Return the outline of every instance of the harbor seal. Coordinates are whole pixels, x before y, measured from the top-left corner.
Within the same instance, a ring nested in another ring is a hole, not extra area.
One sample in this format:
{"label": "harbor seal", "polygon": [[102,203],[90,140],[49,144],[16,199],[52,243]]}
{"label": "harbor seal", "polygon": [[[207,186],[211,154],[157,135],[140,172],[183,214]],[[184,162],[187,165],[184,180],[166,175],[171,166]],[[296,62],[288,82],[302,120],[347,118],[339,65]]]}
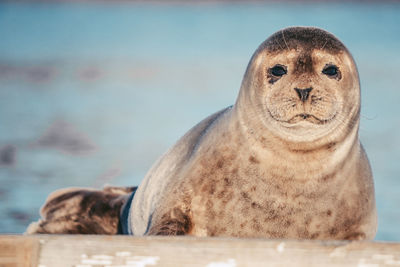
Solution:
{"label": "harbor seal", "polygon": [[321,29],[306,27],[294,27],[284,29],[274,34],[259,46],[248,64],[235,105],[214,114],[199,123],[177,142],[151,169],[138,189],[132,203],[129,219],[132,235],[175,235],[255,237],[309,239],[371,239],[375,236],[377,224],[372,173],[366,154],[358,138],[360,107],[360,87],[357,69],[353,59],[346,47],[333,35]]}
{"label": "harbor seal", "polygon": [[195,126],[154,164],[131,199],[126,201],[121,220],[126,233],[136,235],[173,235],[218,236],[308,239],[373,239],[376,233],[377,221],[372,174],[368,159],[358,137],[360,109],[360,84],[355,62],[346,47],[333,35],[321,29],[308,27],[292,27],[278,31],[261,44],[252,56],[245,73],[236,103],[208,117]]}

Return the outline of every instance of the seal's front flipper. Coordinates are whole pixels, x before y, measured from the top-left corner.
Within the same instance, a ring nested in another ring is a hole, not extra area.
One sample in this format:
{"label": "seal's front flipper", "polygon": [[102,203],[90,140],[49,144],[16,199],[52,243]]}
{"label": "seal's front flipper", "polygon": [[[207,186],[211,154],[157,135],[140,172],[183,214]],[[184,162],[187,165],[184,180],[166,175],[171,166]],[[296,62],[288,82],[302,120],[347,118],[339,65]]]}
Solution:
{"label": "seal's front flipper", "polygon": [[174,208],[169,212],[163,215],[160,221],[156,224],[151,226],[147,234],[148,235],[185,235],[189,234],[192,228],[192,223],[189,215],[178,208]]}
{"label": "seal's front flipper", "polygon": [[121,207],[130,199],[132,194],[136,191],[136,187],[106,187],[102,190],[98,190],[82,188],[69,188],[56,191],[50,194],[41,210],[41,219],[37,222],[31,223],[27,228],[26,233],[31,234],[117,234],[119,229]]}

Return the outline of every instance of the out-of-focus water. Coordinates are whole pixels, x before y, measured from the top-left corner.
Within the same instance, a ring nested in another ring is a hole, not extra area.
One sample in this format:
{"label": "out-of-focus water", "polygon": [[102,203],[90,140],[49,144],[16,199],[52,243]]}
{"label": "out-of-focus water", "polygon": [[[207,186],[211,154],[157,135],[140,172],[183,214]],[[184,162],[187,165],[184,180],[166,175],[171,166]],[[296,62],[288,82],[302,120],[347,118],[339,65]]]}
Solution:
{"label": "out-of-focus water", "polygon": [[153,162],[189,128],[209,114],[234,103],[244,71],[252,53],[261,42],[280,28],[295,25],[307,25],[321,27],[335,34],[348,46],[358,64],[362,87],[362,106],[361,139],[367,151],[374,171],[379,218],[378,240],[400,240],[400,180],[400,117],[400,87],[399,78],[400,54],[400,4],[394,4],[252,4],[157,5],[121,4],[66,4],[0,3],[0,232],[23,232],[29,222],[38,218],[38,209],[50,192],[61,187],[76,186],[100,187],[106,183],[118,185],[137,185]]}

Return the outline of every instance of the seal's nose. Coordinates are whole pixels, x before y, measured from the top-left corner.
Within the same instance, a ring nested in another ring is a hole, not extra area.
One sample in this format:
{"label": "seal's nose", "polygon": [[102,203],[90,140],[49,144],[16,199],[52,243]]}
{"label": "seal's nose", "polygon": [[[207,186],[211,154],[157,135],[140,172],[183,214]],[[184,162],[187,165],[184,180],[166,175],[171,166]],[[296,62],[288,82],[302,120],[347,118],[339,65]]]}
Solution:
{"label": "seal's nose", "polygon": [[309,93],[310,93],[312,89],[311,87],[309,88],[302,89],[296,88],[294,88],[294,89],[298,95],[301,101],[303,102],[307,101],[308,97],[309,97]]}

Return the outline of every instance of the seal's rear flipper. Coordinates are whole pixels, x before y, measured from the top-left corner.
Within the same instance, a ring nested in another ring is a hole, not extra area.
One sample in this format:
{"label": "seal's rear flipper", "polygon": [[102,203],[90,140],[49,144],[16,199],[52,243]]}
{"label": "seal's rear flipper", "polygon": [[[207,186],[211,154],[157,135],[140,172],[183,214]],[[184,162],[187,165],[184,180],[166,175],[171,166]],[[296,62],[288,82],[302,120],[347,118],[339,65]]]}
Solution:
{"label": "seal's rear flipper", "polygon": [[83,188],[69,188],[58,190],[50,194],[40,212],[42,218],[38,221],[30,224],[25,232],[29,234],[119,234],[121,209],[126,202],[130,201],[137,187],[114,187],[106,186],[103,190],[99,190]]}

